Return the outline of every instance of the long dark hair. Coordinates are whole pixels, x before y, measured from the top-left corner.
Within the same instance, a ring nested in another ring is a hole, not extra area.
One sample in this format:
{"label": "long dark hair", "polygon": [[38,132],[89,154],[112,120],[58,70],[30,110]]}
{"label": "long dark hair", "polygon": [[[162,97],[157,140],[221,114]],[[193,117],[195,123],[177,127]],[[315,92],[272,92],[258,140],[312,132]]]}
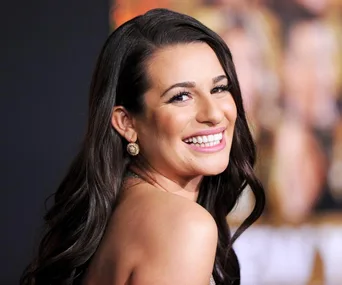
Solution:
{"label": "long dark hair", "polygon": [[[214,51],[232,85],[231,92],[237,108],[237,117],[228,168],[221,174],[204,178],[201,183],[197,202],[209,211],[217,223],[219,235],[213,275],[217,284],[240,284],[240,270],[237,257],[232,246],[235,239],[261,215],[265,201],[263,188],[254,174],[253,167],[256,155],[254,143],[248,127],[242,102],[240,89],[230,51],[224,41],[215,33],[191,17],[164,9],[155,9],[133,19],[120,26],[108,38],[100,54],[93,77],[90,93],[88,129],[81,150],[73,162],[66,176],[56,192],[54,204],[45,216],[47,230],[40,244],[38,255],[22,274],[21,285],[60,285],[79,284],[82,277],[104,234],[105,229],[117,202],[126,169],[132,161],[125,152],[126,141],[111,127],[111,117],[113,106],[122,105],[131,113],[138,114],[144,111],[144,103],[143,96],[149,87],[145,69],[146,62],[157,49],[170,45],[181,43],[202,42],[207,43]],[[255,205],[253,211],[232,236],[225,217],[233,208],[246,185],[250,185],[255,197]]]}

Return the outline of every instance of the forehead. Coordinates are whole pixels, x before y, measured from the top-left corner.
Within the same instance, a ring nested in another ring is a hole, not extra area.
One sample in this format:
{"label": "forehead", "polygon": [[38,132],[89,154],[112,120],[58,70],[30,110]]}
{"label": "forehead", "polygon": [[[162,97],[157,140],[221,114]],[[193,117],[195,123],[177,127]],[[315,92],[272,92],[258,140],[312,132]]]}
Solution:
{"label": "forehead", "polygon": [[187,44],[179,44],[166,47],[157,50],[147,64],[147,71],[151,82],[157,84],[168,85],[183,81],[192,81],[196,82],[212,80],[216,76],[225,74],[225,73],[215,53],[207,43],[189,43]]}

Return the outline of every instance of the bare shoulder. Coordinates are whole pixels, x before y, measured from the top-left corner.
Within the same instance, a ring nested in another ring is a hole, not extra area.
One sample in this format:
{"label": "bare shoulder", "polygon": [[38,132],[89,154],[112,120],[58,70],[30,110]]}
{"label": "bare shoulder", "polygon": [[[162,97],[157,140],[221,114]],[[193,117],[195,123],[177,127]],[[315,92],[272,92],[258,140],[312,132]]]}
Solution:
{"label": "bare shoulder", "polygon": [[174,194],[166,193],[147,187],[143,189],[136,189],[138,194],[130,196],[119,208],[117,214],[119,218],[117,226],[125,227],[123,234],[134,248],[139,255],[135,268],[131,284],[141,285],[146,284],[209,284],[209,280],[213,267],[217,243],[217,229],[215,221],[206,209],[196,203]]}
{"label": "bare shoulder", "polygon": [[217,244],[217,229],[215,221],[205,209],[196,203],[176,195],[159,191],[151,186],[142,185],[130,190],[130,194],[125,196],[114,212],[105,234],[88,270],[84,284],[89,285],[107,284],[148,285],[158,284],[199,285],[208,285],[214,262]]}
{"label": "bare shoulder", "polygon": [[[150,242],[154,237],[159,238],[161,233],[167,233],[168,235],[187,236],[192,233],[199,235],[209,235],[217,239],[217,227],[215,221],[208,211],[200,205],[187,199],[174,194],[168,193],[153,189],[152,186],[142,186],[137,190],[137,194],[127,199],[120,209],[118,209],[117,215],[123,220],[125,225],[134,228],[134,238],[145,244]],[[148,237],[147,241],[144,237]]]}

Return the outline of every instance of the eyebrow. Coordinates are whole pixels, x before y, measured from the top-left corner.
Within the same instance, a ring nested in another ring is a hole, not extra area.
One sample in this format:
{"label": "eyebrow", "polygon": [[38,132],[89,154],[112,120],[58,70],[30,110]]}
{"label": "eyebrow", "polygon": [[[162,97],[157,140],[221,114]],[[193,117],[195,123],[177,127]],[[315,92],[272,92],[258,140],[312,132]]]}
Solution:
{"label": "eyebrow", "polygon": [[[195,82],[185,81],[187,82],[183,82],[177,83],[172,85],[163,92],[161,96],[162,97],[169,91],[174,88],[178,87],[189,88],[193,88],[197,85],[196,84]],[[227,79],[227,76],[225,75],[220,75],[218,76],[213,78],[212,82],[215,84],[219,82],[224,79]]]}
{"label": "eyebrow", "polygon": [[213,79],[213,84],[215,84],[219,82],[224,79],[227,79],[227,76],[225,75],[221,75],[219,76],[218,76],[214,78]]}

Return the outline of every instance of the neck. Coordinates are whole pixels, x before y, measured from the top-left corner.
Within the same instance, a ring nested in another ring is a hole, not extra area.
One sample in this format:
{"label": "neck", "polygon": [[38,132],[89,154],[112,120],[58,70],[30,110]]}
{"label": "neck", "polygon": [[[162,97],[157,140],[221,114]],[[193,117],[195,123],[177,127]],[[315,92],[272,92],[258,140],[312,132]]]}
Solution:
{"label": "neck", "polygon": [[147,172],[143,172],[139,169],[131,166],[131,172],[145,180],[146,182],[151,184],[157,188],[163,191],[178,195],[188,199],[192,201],[196,202],[199,193],[199,189],[200,183],[203,177],[204,176],[186,177],[171,177],[155,170],[151,169]]}

